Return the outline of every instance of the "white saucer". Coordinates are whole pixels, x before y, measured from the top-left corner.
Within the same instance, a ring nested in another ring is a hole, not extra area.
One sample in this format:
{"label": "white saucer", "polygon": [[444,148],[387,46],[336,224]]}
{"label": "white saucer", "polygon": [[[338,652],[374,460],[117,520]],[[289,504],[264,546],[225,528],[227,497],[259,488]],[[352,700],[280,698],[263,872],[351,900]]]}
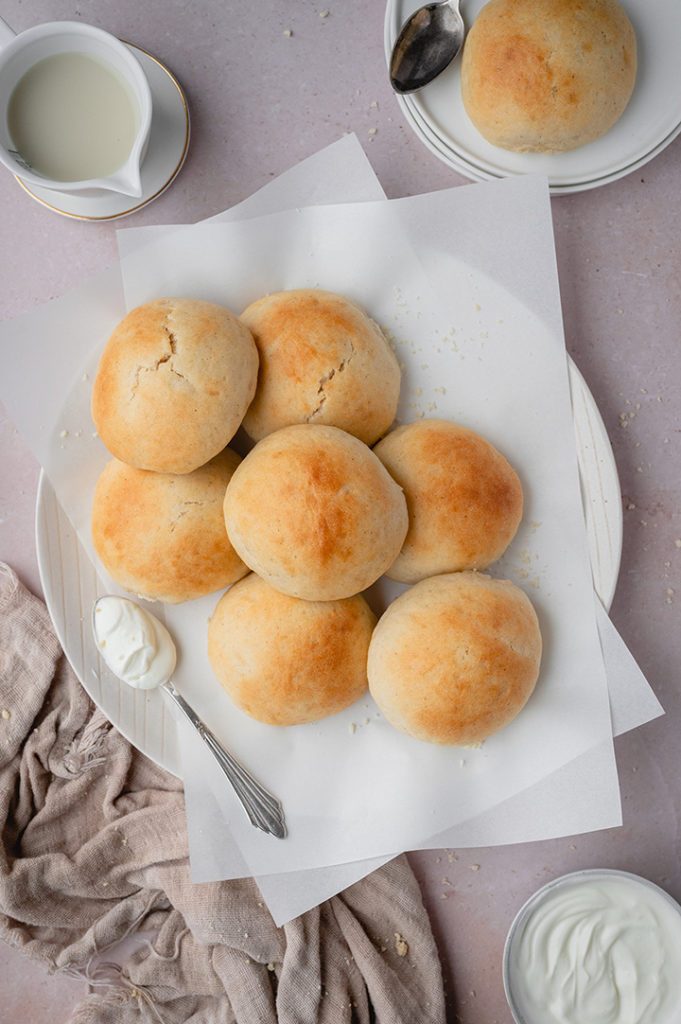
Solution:
{"label": "white saucer", "polygon": [[[474,181],[492,180],[512,175],[539,174],[547,177],[551,194],[556,195],[587,190],[612,182],[643,166],[673,141],[681,132],[681,93],[678,88],[678,62],[676,42],[681,36],[681,3],[677,0],[657,0],[653,5],[644,0],[621,0],[634,26],[638,45],[638,73],[633,96],[622,117],[605,136],[587,145],[565,153],[547,154],[515,153],[492,146],[476,130],[463,108],[460,85],[460,60],[456,61],[432,83],[417,92],[397,97],[407,122],[427,148],[444,163]],[[384,44],[387,60],[401,24],[422,0],[388,0],[384,28]],[[462,12],[467,27],[472,24],[485,0],[463,0]]]}
{"label": "white saucer", "polygon": [[153,114],[147,153],[142,166],[142,197],[134,198],[116,193],[88,197],[76,196],[26,184],[21,178],[16,179],[29,195],[48,208],[69,217],[83,220],[102,221],[123,217],[140,209],[158,197],[173,181],[182,167],[189,147],[190,131],[190,116],[187,102],[180,84],[168,69],[153,56],[134,44],[125,43],[139,60],[148,79],[152,94]]}

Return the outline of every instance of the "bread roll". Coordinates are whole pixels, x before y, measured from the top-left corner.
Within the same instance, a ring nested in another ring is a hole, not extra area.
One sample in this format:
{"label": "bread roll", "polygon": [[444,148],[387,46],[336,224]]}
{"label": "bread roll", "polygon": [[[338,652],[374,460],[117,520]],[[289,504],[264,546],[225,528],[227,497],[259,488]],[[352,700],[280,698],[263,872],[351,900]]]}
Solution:
{"label": "bread roll", "polygon": [[397,360],[381,329],[358,305],[342,295],[320,290],[304,289],[279,292],[262,298],[250,305],[240,317],[254,335],[260,358],[260,368],[256,395],[245,417],[244,426],[251,438],[259,440],[276,429],[298,423],[338,426],[370,445],[388,430],[395,416],[400,391],[400,372]]}
{"label": "bread roll", "polygon": [[539,672],[542,645],[537,616],[526,594],[512,583],[475,572],[463,572],[432,577],[416,584],[390,604],[374,630],[368,654],[368,679],[371,694],[388,721],[411,737],[430,743],[471,746],[478,745],[512,721],[532,694]]}
{"label": "bread roll", "polygon": [[256,389],[258,358],[254,341],[244,324],[224,307],[194,299],[162,298],[133,309],[116,327],[102,352],[92,392],[92,416],[99,435],[112,456],[135,467],[165,473],[188,473],[209,461],[227,445],[239,427]]}
{"label": "bread roll", "polygon": [[314,721],[339,712],[361,697],[367,687],[366,658],[375,616],[361,595],[339,601],[309,602],[280,593],[255,574],[250,574],[232,587],[222,596],[211,618],[208,633],[208,656],[216,676],[230,698],[242,711],[261,722],[281,726],[295,725]]}
{"label": "bread roll", "polygon": [[516,473],[507,461],[484,437],[463,426],[444,419],[424,419],[398,427],[375,446],[374,451],[404,492],[409,514],[409,528],[401,551],[387,571],[388,577],[401,582],[412,583],[431,575],[459,570],[487,568],[502,555],[513,538],[521,521],[523,506],[522,486]]}
{"label": "bread roll", "polygon": [[468,34],[462,55],[461,76],[462,99],[470,120],[487,141],[503,149],[521,152],[566,152],[604,136],[623,114],[634,88],[637,66],[637,49],[634,28],[617,0],[490,0],[479,13]]}
{"label": "bread roll", "polygon": [[230,540],[244,562],[279,591],[308,600],[335,600],[355,595],[372,584],[392,564],[401,547],[408,527],[407,510],[404,494],[371,450],[354,436],[332,426],[293,425],[274,432],[256,444],[238,468],[228,486],[224,503],[225,522]]}
{"label": "bread roll", "polygon": [[174,603],[190,600],[219,590],[244,576],[248,570],[231,546],[225,530],[222,506],[227,485],[240,460],[237,454],[227,449],[206,465],[189,474],[160,474],[135,468],[114,459],[107,464],[96,485],[92,510],[92,537],[95,550],[112,579],[131,593],[152,600]]}

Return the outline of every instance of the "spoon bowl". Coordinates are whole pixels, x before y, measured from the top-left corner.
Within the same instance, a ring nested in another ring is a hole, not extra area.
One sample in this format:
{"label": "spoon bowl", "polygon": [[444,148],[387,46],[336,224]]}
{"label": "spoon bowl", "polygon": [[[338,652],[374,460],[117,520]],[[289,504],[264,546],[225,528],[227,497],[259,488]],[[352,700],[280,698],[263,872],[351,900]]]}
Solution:
{"label": "spoon bowl", "polygon": [[409,93],[424,87],[448,67],[461,50],[464,41],[465,27],[459,8],[459,0],[441,0],[441,2],[429,3],[415,11],[405,22],[393,47],[390,63],[390,79],[393,89],[400,93]]}
{"label": "spoon bowl", "polygon": [[225,774],[253,825],[277,838],[284,838],[287,833],[281,802],[256,780],[253,776],[218,740],[176,688],[170,677],[175,667],[176,653],[173,641],[165,626],[151,613],[130,599],[106,594],[95,601],[92,612],[92,626],[95,643],[107,665],[116,676],[128,685],[147,690],[158,688],[164,691],[196,730]]}

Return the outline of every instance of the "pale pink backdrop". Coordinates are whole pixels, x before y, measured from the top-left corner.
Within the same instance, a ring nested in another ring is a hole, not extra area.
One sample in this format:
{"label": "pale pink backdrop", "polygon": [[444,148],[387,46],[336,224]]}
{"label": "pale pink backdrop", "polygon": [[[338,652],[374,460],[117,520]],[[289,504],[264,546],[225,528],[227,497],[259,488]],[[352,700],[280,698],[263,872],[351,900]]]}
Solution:
{"label": "pale pink backdrop", "polygon": [[[681,764],[679,759],[681,634],[681,366],[679,355],[681,315],[681,138],[644,168],[600,189],[552,199],[567,346],[599,404],[614,450],[623,493],[624,551],[612,618],[665,708],[666,716],[616,741],[624,814],[623,828],[519,847],[418,853],[410,858],[423,888],[444,965],[450,1021],[465,1024],[511,1024],[501,982],[501,950],[510,921],[526,897],[551,877],[582,867],[611,866],[643,874],[681,900]],[[192,113],[192,145],[185,167],[171,189],[125,224],[193,222],[234,205],[275,176],[350,131],[357,134],[389,198],[466,183],[429,153],[405,122],[387,80],[383,51],[384,0],[330,0],[328,7],[305,0],[262,0],[254,4],[207,0],[181,4],[158,0],[82,0],[77,6],[64,0],[5,0],[1,14],[16,31],[47,20],[74,18],[94,23],[152,52],[170,67],[186,89]],[[82,223],[61,217],[36,204],[3,169],[0,175],[0,217],[3,259],[0,280],[0,316],[5,319],[59,294],[116,260],[115,223]],[[0,406],[0,555],[35,593],[41,593],[35,554],[34,515],[38,466]],[[74,981],[52,979],[18,953],[0,943],[0,1018],[14,1024],[61,1024],[85,987]]]}

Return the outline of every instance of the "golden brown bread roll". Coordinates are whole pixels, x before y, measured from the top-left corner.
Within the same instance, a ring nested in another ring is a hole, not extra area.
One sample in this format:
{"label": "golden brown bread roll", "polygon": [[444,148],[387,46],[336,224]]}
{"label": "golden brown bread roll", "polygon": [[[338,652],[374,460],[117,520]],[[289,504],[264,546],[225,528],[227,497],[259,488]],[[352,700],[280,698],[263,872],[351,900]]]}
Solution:
{"label": "golden brown bread roll", "polygon": [[109,462],[100,476],[94,492],[91,529],[94,548],[110,576],[126,590],[148,599],[174,603],[190,600],[219,590],[244,576],[248,570],[231,546],[225,530],[222,506],[227,485],[241,459],[231,449],[226,449],[209,463],[190,474],[161,474],[135,468],[114,459]]}
{"label": "golden brown bread roll", "polygon": [[237,431],[255,391],[258,361],[257,349],[248,329],[237,317],[221,306],[193,299],[162,298],[133,309],[114,330],[101,355],[92,393],[92,416],[101,440],[114,457],[138,468],[167,473],[188,473],[209,461],[227,445]]}
{"label": "golden brown bread roll", "polygon": [[229,589],[221,598],[211,618],[208,631],[208,655],[216,677],[237,707],[258,721],[279,726],[288,726],[311,722],[336,713],[354,703],[367,690],[366,659],[375,617],[364,599],[358,596],[338,601],[310,602],[283,594],[252,573]]}
{"label": "golden brown bread roll", "polygon": [[259,351],[260,365],[256,394],[244,420],[244,428],[252,439],[259,440],[276,429],[298,423],[338,426],[371,445],[388,430],[396,413],[400,387],[400,369],[394,353],[381,329],[356,303],[341,295],[323,290],[299,289],[270,294],[251,304],[240,317],[253,334]]}
{"label": "golden brown bread roll", "polygon": [[626,108],[634,88],[637,66],[637,49],[634,28],[617,0],[489,0],[476,17],[465,41],[461,69],[462,100],[469,118],[486,140],[500,148],[521,152],[559,152],[571,150],[601,137],[616,123]]}
{"label": "golden brown bread roll", "polygon": [[374,451],[404,491],[409,515],[409,527],[402,549],[386,574],[394,580],[411,583],[438,573],[486,568],[501,556],[513,538],[521,521],[523,506],[522,486],[516,473],[504,457],[482,436],[466,427],[447,420],[434,418],[420,420],[395,428],[375,446]]}
{"label": "golden brown bread roll", "polygon": [[403,493],[371,449],[355,437],[333,426],[293,425],[274,432],[256,444],[237,469],[225,493],[224,511],[228,537],[244,562],[279,591],[308,600],[333,600],[355,595],[375,582],[394,560],[401,547],[407,530],[407,508]]}
{"label": "golden brown bread roll", "polygon": [[476,746],[508,724],[520,712],[532,693],[538,676],[542,643],[536,614],[526,594],[512,583],[475,572],[462,572],[431,577],[416,584],[390,604],[374,629],[368,655],[369,689],[382,713],[395,727],[415,738],[429,743]]}

